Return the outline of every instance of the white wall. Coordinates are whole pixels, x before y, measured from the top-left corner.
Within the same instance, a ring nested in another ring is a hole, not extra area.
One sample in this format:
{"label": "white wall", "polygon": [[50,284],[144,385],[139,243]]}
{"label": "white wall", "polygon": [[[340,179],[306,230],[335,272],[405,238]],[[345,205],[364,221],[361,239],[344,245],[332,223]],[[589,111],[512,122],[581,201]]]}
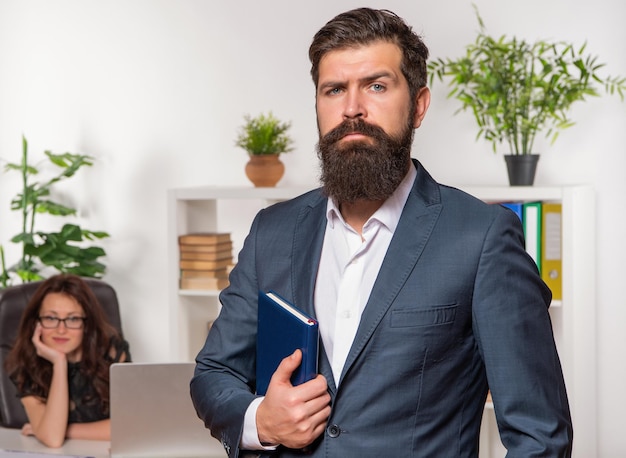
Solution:
{"label": "white wall", "polygon": [[[309,78],[308,47],[315,31],[337,13],[363,4],[395,10],[424,35],[434,57],[457,56],[478,29],[470,1],[440,0],[436,2],[321,0],[305,4],[288,0],[223,2],[192,0],[0,0],[0,160],[16,162],[20,159],[22,133],[29,139],[32,160],[43,157],[43,150],[82,152],[97,157],[96,165],[63,187],[64,198],[78,207],[84,227],[109,231],[113,237],[104,243],[108,255],[106,280],[113,284],[121,299],[124,325],[136,361],[158,361],[168,356],[167,311],[166,189],[179,186],[249,184],[242,170],[247,156],[232,144],[244,114],[272,110],[278,117],[291,120],[298,150],[283,157],[288,172],[280,185],[316,183],[317,171],[313,86]],[[624,202],[626,191],[626,105],[617,98],[601,97],[576,108],[574,115],[578,123],[552,146],[539,142],[542,154],[536,185],[590,183],[597,189],[598,233],[597,283],[598,348],[597,371],[601,457],[626,456],[626,436],[623,431],[626,332],[626,306],[622,290],[626,252]],[[588,43],[588,50],[607,62],[607,73],[626,75],[626,4],[621,0],[531,0],[525,1],[475,0],[492,34],[514,34],[528,38],[556,38]],[[503,156],[491,153],[489,145],[474,141],[475,129],[469,115],[452,116],[458,105],[446,99],[444,87],[437,85],[428,118],[416,135],[415,153],[438,180],[452,184],[507,184]],[[0,244],[19,231],[17,214],[9,211],[9,199],[18,191],[17,177],[0,173]]]}

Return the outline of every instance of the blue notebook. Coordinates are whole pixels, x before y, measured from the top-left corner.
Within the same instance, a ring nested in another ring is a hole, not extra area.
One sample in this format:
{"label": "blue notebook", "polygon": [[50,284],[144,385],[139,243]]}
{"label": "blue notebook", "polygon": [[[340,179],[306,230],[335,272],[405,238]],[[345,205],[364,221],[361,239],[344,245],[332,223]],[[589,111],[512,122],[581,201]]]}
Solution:
{"label": "blue notebook", "polygon": [[315,378],[317,374],[317,369],[319,338],[318,322],[305,314],[275,292],[270,291],[266,293],[259,292],[258,307],[257,356],[256,374],[257,378],[256,390],[257,394],[264,395],[267,390],[271,377],[283,358],[290,355],[298,348],[302,350],[303,357],[302,363],[293,374],[291,379],[292,385],[297,385]]}

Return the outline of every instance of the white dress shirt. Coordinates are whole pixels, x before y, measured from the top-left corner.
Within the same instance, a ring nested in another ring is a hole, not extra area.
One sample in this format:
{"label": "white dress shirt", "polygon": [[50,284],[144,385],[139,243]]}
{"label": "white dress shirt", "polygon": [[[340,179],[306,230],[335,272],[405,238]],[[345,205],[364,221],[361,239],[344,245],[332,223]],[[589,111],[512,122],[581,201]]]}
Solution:
{"label": "white dress shirt", "polygon": [[[417,174],[415,168],[412,164],[408,173],[395,191],[371,217],[364,224],[361,236],[345,222],[338,208],[332,199],[328,199],[326,215],[327,221],[314,295],[314,302],[316,317],[319,323],[320,336],[332,368],[335,385],[339,386],[341,374],[349,351],[357,331],[361,316],[368,299]],[[254,400],[246,411],[241,446],[245,449],[270,450],[276,447],[265,447],[260,444],[256,427],[256,411],[263,397]]]}
{"label": "white dress shirt", "polygon": [[416,175],[416,169],[412,166],[398,188],[366,222],[360,235],[346,223],[335,203],[329,198],[327,206],[327,222],[314,296],[315,311],[319,324],[320,334],[326,353],[331,365],[336,386],[338,386],[345,361],[357,331],[361,316],[367,302],[399,220]]}

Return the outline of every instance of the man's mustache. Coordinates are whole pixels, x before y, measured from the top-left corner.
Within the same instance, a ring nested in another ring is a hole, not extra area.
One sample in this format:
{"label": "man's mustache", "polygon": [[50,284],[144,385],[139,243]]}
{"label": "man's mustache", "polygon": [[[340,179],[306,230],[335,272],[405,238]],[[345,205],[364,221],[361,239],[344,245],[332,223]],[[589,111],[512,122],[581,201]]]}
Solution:
{"label": "man's mustache", "polygon": [[321,140],[325,145],[333,144],[337,142],[346,135],[353,133],[357,133],[371,137],[376,139],[385,138],[386,134],[384,130],[377,126],[367,123],[360,118],[356,119],[347,119],[327,133]]}

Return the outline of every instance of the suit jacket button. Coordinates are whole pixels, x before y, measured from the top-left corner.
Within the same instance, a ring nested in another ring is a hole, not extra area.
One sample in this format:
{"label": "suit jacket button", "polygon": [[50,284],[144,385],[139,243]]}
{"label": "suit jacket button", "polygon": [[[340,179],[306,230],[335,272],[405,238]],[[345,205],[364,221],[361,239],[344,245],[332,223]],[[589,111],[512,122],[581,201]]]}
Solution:
{"label": "suit jacket button", "polygon": [[327,432],[328,436],[332,438],[336,438],[337,437],[341,434],[341,430],[339,426],[334,424],[329,426],[328,425]]}

